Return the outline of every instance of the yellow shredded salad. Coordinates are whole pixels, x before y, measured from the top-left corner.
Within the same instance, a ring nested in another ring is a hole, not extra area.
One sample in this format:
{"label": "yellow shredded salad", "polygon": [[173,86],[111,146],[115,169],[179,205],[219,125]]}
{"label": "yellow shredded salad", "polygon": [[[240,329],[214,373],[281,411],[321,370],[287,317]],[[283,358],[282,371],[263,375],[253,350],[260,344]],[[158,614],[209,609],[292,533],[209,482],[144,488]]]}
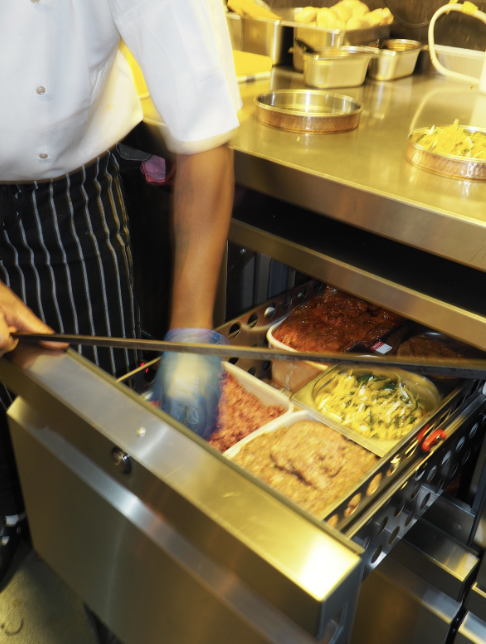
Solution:
{"label": "yellow shredded salad", "polygon": [[474,131],[459,125],[458,119],[456,119],[453,124],[445,127],[432,126],[429,130],[421,130],[412,134],[411,140],[426,149],[439,154],[457,156],[463,158],[468,158],[482,160],[486,160],[486,132]]}
{"label": "yellow shredded salad", "polygon": [[360,375],[346,373],[336,374],[330,385],[316,394],[316,400],[319,410],[332,415],[343,425],[365,437],[386,440],[395,440],[404,436],[425,416],[427,412],[407,385],[397,377],[373,374],[369,372]]}

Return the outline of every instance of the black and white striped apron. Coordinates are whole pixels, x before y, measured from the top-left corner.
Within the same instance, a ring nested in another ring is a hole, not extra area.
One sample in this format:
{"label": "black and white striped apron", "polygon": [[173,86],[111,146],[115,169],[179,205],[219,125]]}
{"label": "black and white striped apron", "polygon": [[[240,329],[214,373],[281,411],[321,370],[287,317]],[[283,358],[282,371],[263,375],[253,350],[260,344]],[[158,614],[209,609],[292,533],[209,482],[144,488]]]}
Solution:
{"label": "black and white striped apron", "polygon": [[[74,173],[53,181],[13,185],[0,185],[0,279],[20,297],[36,314],[57,332],[126,337],[140,337],[139,314],[134,300],[132,259],[129,244],[128,220],[123,197],[117,154],[110,151],[89,165]],[[137,364],[135,352],[116,349],[79,346],[79,352],[113,375],[126,373]],[[2,488],[8,486],[5,476],[10,467],[4,462],[9,450],[0,437],[0,514],[11,511],[2,508]]]}

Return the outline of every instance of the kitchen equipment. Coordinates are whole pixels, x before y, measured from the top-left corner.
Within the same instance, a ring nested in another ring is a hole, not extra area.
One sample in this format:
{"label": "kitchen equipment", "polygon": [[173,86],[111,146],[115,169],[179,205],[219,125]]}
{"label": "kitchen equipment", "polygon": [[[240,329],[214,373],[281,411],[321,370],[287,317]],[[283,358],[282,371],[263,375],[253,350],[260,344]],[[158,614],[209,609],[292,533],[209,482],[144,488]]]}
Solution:
{"label": "kitchen equipment", "polygon": [[441,73],[455,80],[461,80],[469,83],[473,85],[478,85],[481,94],[486,94],[486,60],[483,65],[481,75],[479,79],[474,76],[468,76],[448,69],[439,62],[435,49],[434,29],[437,19],[444,14],[448,14],[450,11],[457,12],[461,12],[476,18],[486,24],[486,14],[479,10],[473,3],[467,1],[463,4],[455,3],[445,5],[437,10],[431,19],[428,32],[429,48],[431,60],[435,68]]}
{"label": "kitchen equipment", "polygon": [[[405,154],[408,161],[416,166],[434,173],[453,178],[478,180],[482,181],[486,180],[486,160],[450,154],[449,155],[437,153],[420,145],[420,137],[428,133],[431,128],[420,128],[412,131],[409,135]],[[467,126],[458,126],[463,128],[466,133],[480,132],[486,134],[486,129]],[[436,126],[440,128],[447,126]]]}
{"label": "kitchen equipment", "polygon": [[352,130],[358,127],[362,109],[361,104],[350,97],[338,94],[309,90],[277,90],[262,95],[256,98],[256,117],[258,121],[267,125],[293,132],[312,133],[332,133]]}
{"label": "kitchen equipment", "polygon": [[293,37],[294,35],[293,58],[293,67],[298,71],[303,71],[304,68],[303,53],[300,47],[295,45],[296,41],[301,40],[314,49],[319,50],[331,47],[352,46],[361,46],[373,41],[387,39],[390,35],[390,26],[377,26],[363,29],[345,30],[334,30],[299,24],[294,24]]}
{"label": "kitchen equipment", "polygon": [[368,76],[375,80],[383,81],[394,80],[411,75],[413,72],[420,52],[422,48],[421,43],[417,41],[404,39],[391,39],[380,42],[377,52],[378,55],[371,60],[368,70]]}
{"label": "kitchen equipment", "polygon": [[289,50],[292,45],[293,29],[285,24],[279,19],[273,20],[262,18],[255,18],[241,17],[234,13],[227,13],[226,17],[233,49],[255,54],[267,56],[271,58],[273,65],[289,64],[291,60]]}
{"label": "kitchen equipment", "polygon": [[341,379],[350,376],[358,377],[371,373],[376,376],[388,378],[396,382],[402,381],[427,413],[421,420],[411,427],[410,432],[426,425],[431,415],[440,405],[441,397],[435,385],[429,380],[419,375],[394,369],[385,369],[373,366],[367,369],[362,367],[352,368],[348,366],[337,365],[324,374],[317,377],[293,395],[291,399],[297,404],[304,407],[320,417],[322,421],[337,429],[346,436],[376,454],[382,456],[388,453],[401,439],[395,439],[385,440],[366,436],[359,432],[355,431],[344,423],[322,403],[326,395],[332,394]]}
{"label": "kitchen equipment", "polygon": [[314,54],[308,53],[303,53],[304,69],[304,83],[309,86],[322,89],[360,86],[364,82],[370,61],[378,55],[376,49],[369,47],[349,47],[329,48],[318,50]]}
{"label": "kitchen equipment", "polygon": [[[282,428],[289,428],[298,423],[305,421],[310,421],[317,422],[325,426],[327,430],[331,430],[330,434],[334,439],[341,440],[341,444],[353,443],[362,447],[353,437],[347,437],[345,442],[337,435],[343,433],[331,426],[326,420],[317,418],[310,412],[303,410],[296,410],[295,412],[274,420],[246,437],[234,445],[223,454],[228,458],[235,459],[239,453],[242,447],[263,436],[264,440],[272,437],[267,435],[273,434]],[[356,486],[352,483],[348,483],[348,485],[339,496],[336,502],[348,500],[350,491]],[[320,504],[319,510],[314,506],[313,514],[319,519],[324,519],[327,515],[327,507]],[[373,463],[372,451],[366,450],[370,453],[368,462]],[[279,490],[279,484],[282,481],[277,481],[276,489]],[[358,450],[363,455],[365,448]],[[263,465],[260,460],[257,470]],[[335,503],[330,502],[329,507]]]}
{"label": "kitchen equipment", "polygon": [[[330,507],[324,524],[320,524],[249,476],[136,393],[144,391],[145,366],[117,382],[74,352],[50,352],[26,343],[0,362],[0,377],[18,397],[8,414],[36,551],[104,621],[129,644],[160,642],[160,630],[173,643],[231,640],[235,644],[274,644],[289,641],[304,644],[312,639],[342,644],[349,641],[356,601],[363,578],[373,570],[425,512],[449,482],[482,443],[485,401],[476,381],[465,383],[444,400],[431,421],[430,436],[440,427],[446,434],[441,443],[433,443],[429,452],[423,451],[423,436],[411,436],[378,463],[337,506]],[[268,323],[289,312],[289,302],[304,302],[306,297],[302,285],[229,322],[219,330],[233,342],[256,346],[264,340]],[[147,605],[147,587],[158,601]],[[260,360],[243,368],[260,369]]]}
{"label": "kitchen equipment", "polygon": [[411,360],[405,358],[358,355],[349,353],[345,354],[302,352],[293,352],[275,349],[269,349],[253,346],[233,346],[170,342],[154,340],[133,339],[97,336],[86,336],[74,334],[53,334],[16,332],[11,336],[27,342],[61,342],[76,345],[94,346],[141,350],[158,352],[165,351],[184,353],[195,353],[203,355],[215,355],[227,358],[247,358],[255,360],[301,360],[332,364],[341,362],[363,365],[394,367],[410,370],[426,376],[431,375],[448,376],[456,378],[477,379],[486,377],[486,360],[452,360],[436,362],[432,360],[417,359]]}

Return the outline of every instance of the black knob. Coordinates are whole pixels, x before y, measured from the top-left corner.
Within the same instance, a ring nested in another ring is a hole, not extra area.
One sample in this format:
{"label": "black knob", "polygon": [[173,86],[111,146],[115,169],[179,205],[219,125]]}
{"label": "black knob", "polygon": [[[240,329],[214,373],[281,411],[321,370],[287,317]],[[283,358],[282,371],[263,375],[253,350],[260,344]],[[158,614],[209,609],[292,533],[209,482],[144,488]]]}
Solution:
{"label": "black knob", "polygon": [[129,474],[132,468],[130,456],[125,452],[119,448],[114,447],[112,451],[112,458],[116,468],[123,474]]}

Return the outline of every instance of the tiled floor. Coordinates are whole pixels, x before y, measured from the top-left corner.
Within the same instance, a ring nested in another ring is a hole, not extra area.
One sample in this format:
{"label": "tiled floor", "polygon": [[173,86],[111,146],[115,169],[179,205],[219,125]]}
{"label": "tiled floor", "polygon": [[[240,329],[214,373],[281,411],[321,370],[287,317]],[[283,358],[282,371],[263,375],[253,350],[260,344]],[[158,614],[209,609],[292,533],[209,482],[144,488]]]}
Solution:
{"label": "tiled floor", "polygon": [[95,644],[96,639],[87,620],[82,603],[70,590],[32,550],[29,546],[23,543],[8,582],[0,592],[0,644]]}

